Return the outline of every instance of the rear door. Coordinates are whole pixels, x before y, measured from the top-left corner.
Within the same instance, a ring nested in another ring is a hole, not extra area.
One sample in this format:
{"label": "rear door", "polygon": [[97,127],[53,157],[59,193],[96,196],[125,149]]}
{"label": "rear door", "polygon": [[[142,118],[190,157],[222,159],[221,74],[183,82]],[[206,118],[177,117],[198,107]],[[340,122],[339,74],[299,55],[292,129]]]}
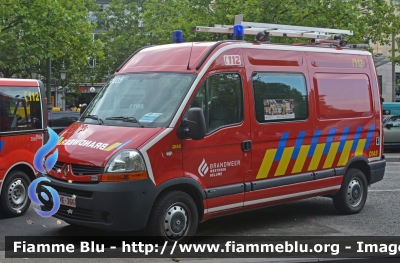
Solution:
{"label": "rear door", "polygon": [[243,182],[245,174],[250,168],[251,160],[251,155],[249,142],[250,138],[250,125],[248,115],[248,109],[246,105],[247,95],[244,91],[243,85],[244,81],[244,69],[214,71],[207,74],[200,83],[195,97],[191,102],[191,107],[202,107],[206,120],[207,134],[203,140],[183,140],[182,144],[183,160],[183,168],[186,175],[197,179],[205,190],[208,200],[208,213],[218,212],[243,206],[244,196],[244,186]]}

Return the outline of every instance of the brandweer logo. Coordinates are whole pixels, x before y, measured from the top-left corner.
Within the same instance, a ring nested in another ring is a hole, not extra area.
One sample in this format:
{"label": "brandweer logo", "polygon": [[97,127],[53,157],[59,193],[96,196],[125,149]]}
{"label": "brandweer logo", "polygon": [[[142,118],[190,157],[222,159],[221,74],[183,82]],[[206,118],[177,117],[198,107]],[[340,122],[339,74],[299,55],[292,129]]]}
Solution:
{"label": "brandweer logo", "polygon": [[[58,158],[58,148],[49,156],[46,159],[45,156],[53,150],[57,145],[59,138],[57,134],[50,128],[48,127],[49,138],[48,142],[39,149],[36,153],[34,157],[34,168],[43,174],[45,173],[48,174],[48,171],[52,169],[56,162]],[[53,204],[53,208],[49,211],[42,211],[36,208],[34,208],[39,215],[43,217],[49,217],[55,214],[59,210],[60,204],[60,199],[58,194],[56,190],[49,186],[42,186],[47,189],[48,193],[50,193]],[[31,182],[28,188],[28,195],[32,202],[43,207],[43,203],[41,202],[36,194],[36,190],[39,183],[43,181],[47,181],[50,182],[50,180],[44,177],[40,177]],[[45,192],[41,192],[40,195],[45,200],[49,202],[50,198]]]}

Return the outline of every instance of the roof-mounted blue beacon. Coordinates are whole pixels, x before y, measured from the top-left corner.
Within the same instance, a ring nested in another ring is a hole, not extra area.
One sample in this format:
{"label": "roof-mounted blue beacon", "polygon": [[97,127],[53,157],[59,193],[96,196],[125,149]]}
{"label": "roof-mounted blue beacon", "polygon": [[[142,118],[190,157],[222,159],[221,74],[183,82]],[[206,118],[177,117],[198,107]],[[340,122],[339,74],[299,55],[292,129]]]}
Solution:
{"label": "roof-mounted blue beacon", "polygon": [[173,43],[180,43],[184,42],[182,30],[174,30],[173,35]]}
{"label": "roof-mounted blue beacon", "polygon": [[234,25],[233,32],[233,39],[236,40],[243,40],[244,38],[244,30],[243,26],[238,24],[239,25]]}

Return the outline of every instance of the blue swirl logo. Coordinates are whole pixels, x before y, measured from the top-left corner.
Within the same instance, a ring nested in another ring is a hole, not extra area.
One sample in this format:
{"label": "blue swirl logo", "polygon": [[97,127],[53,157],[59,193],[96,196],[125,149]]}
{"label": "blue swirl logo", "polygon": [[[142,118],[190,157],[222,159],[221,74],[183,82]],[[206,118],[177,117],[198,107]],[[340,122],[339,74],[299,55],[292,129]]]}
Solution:
{"label": "blue swirl logo", "polygon": [[[50,153],[57,145],[59,137],[52,129],[48,127],[49,138],[48,142],[39,149],[36,153],[34,157],[34,162],[33,162],[35,169],[42,173],[48,174],[55,164],[58,158],[58,148],[51,155],[46,158],[46,155]],[[36,208],[34,208],[39,215],[43,217],[49,217],[55,214],[59,210],[60,204],[60,199],[58,194],[56,190],[52,187],[43,185],[41,189],[40,196],[46,201],[50,201],[49,195],[51,195],[51,199],[53,202],[53,208],[49,211],[42,211]],[[44,177],[40,177],[31,182],[28,188],[28,195],[32,202],[37,205],[43,206],[43,204],[39,199],[36,193],[37,188],[39,183],[43,181],[51,182],[49,179]]]}

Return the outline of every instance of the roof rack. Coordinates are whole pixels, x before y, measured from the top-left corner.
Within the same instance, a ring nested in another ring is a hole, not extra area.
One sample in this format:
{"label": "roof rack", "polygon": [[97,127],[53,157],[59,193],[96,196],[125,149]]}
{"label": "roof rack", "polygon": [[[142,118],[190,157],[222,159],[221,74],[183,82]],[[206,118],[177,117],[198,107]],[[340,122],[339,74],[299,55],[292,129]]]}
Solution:
{"label": "roof rack", "polygon": [[[339,44],[340,40],[342,40],[344,35],[353,35],[353,31],[349,30],[322,28],[308,27],[287,25],[273,24],[262,23],[248,22],[242,21],[244,15],[237,15],[235,18],[235,25],[239,24],[243,26],[245,36],[246,35],[256,35],[261,32],[267,33],[269,37],[270,36],[279,37],[302,38],[320,40],[331,40],[333,44]],[[219,33],[228,34],[233,34],[234,30],[234,25],[215,25],[214,27],[198,26],[191,27],[193,32]]]}

